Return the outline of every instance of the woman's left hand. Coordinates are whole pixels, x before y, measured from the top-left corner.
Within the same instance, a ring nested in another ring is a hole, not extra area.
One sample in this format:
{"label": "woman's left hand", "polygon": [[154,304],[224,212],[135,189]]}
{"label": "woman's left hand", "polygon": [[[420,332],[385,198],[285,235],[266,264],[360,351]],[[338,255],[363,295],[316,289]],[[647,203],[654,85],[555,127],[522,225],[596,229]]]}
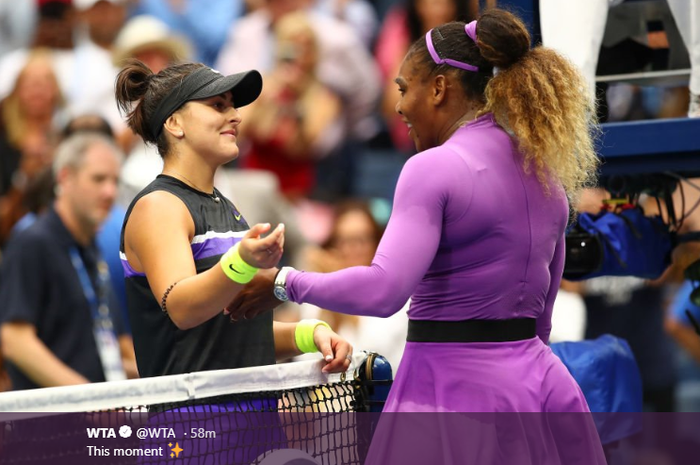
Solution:
{"label": "woman's left hand", "polygon": [[323,325],[317,325],[314,331],[314,341],[316,346],[323,357],[326,364],[322,370],[325,373],[341,373],[347,371],[350,365],[352,358],[353,347],[349,342],[327,327]]}

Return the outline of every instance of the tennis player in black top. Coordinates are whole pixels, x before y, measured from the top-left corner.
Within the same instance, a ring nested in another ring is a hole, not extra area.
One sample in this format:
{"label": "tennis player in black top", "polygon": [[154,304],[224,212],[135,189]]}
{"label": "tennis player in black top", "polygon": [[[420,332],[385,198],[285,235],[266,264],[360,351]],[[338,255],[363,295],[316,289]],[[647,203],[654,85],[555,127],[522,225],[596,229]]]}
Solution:
{"label": "tennis player in black top", "polygon": [[177,64],[154,74],[142,63],[132,60],[121,70],[116,83],[116,98],[122,111],[127,112],[129,127],[147,142],[155,144],[164,160],[163,172],[134,199],[127,212],[122,232],[120,251],[126,278],[127,297],[139,372],[144,377],[208,370],[266,365],[302,352],[321,351],[326,362],[323,371],[334,372],[347,370],[352,347],[320,320],[303,320],[298,323],[273,322],[270,312],[232,323],[222,311],[258,272],[268,280],[283,253],[284,227],[282,223],[273,230],[269,224],[248,225],[237,208],[212,185],[218,167],[238,157],[237,138],[241,117],[237,109],[254,101],[262,90],[262,78],[256,70],[226,77],[201,64]]}

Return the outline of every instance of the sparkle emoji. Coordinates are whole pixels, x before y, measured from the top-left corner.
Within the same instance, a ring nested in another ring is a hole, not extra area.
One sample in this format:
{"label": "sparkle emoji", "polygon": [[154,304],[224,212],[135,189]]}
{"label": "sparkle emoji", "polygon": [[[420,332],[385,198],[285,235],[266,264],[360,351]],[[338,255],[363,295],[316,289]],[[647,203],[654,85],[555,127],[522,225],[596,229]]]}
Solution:
{"label": "sparkle emoji", "polygon": [[170,457],[173,458],[179,458],[179,453],[183,451],[183,449],[179,447],[179,443],[176,443],[174,448],[173,446],[172,448],[172,443],[169,443],[168,446],[171,447],[171,452]]}

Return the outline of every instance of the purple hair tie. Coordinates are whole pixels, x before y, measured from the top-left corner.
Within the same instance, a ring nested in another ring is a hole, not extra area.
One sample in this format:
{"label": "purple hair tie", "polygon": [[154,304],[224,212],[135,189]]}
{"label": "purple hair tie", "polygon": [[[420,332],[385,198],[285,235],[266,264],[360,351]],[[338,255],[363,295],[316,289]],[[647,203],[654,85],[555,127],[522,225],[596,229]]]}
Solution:
{"label": "purple hair tie", "polygon": [[473,65],[450,59],[440,58],[435,49],[432,40],[431,36],[433,29],[432,29],[426,33],[426,44],[430,55],[435,63],[439,65],[443,64],[447,64],[451,66],[456,67],[468,71],[474,72],[478,72],[479,68]]}
{"label": "purple hair tie", "polygon": [[473,43],[477,43],[477,33],[476,35],[477,22],[478,21],[474,20],[469,23],[465,25],[465,31],[468,36],[475,42]]}

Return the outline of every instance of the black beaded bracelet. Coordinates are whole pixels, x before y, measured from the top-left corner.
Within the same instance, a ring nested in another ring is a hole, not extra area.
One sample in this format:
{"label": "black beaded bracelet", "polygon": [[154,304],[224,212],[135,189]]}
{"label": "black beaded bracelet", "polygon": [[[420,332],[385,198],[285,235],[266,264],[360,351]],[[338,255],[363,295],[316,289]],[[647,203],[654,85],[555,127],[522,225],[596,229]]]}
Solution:
{"label": "black beaded bracelet", "polygon": [[179,282],[175,282],[169,286],[164,293],[161,300],[161,308],[164,313],[167,313],[166,300],[169,294],[176,285]]}

